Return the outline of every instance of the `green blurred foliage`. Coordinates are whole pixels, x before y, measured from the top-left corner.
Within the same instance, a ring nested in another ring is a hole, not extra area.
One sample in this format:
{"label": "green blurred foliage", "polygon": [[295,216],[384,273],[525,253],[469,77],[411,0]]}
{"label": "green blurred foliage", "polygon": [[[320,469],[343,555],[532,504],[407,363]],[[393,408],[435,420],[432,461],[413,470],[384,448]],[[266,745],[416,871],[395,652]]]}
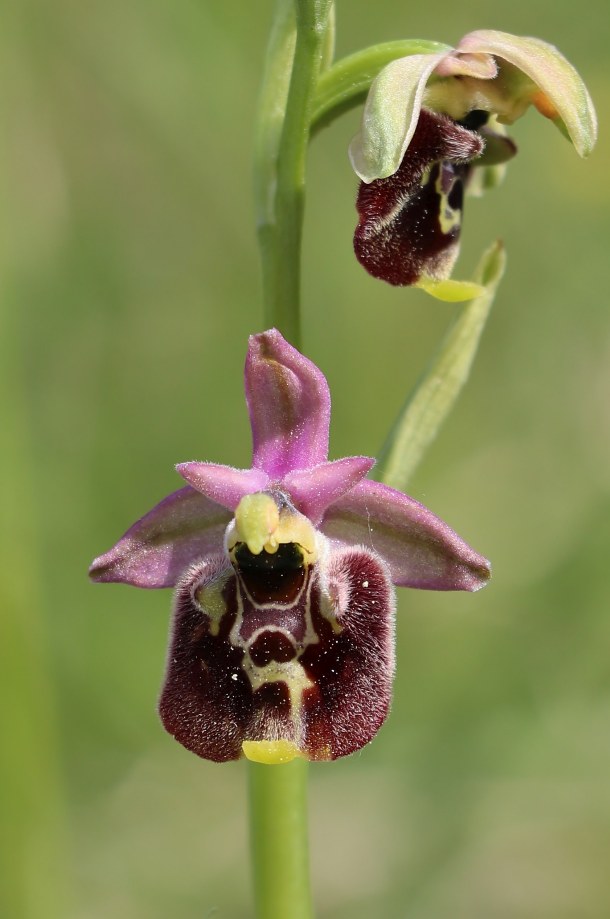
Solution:
{"label": "green blurred foliage", "polygon": [[[272,2],[232,5],[181,0],[131,3],[24,0],[5,10],[0,46],[2,89],[0,379],[1,392],[2,604],[1,914],[12,919],[146,919],[251,916],[243,764],[221,767],[198,761],[163,733],[154,713],[165,651],[170,594],[88,584],[87,564],[153,503],[179,485],[172,464],[195,457],[247,466],[250,448],[241,379],[247,336],[262,324],[250,174],[252,122]],[[459,276],[466,277],[491,239],[503,237],[510,262],[470,383],[410,489],[494,561],[493,584],[475,597],[403,591],[398,616],[398,674],[392,715],[373,745],[345,762],[312,768],[312,857],[318,914],[325,919],[597,919],[610,913],[607,854],[610,843],[610,715],[608,557],[610,546],[610,341],[607,305],[609,83],[606,4],[518,0],[494,12],[480,0],[427,4],[338,2],[338,53],[348,53],[373,41],[417,37],[451,42],[472,28],[494,27],[553,40],[582,71],[598,106],[603,138],[590,161],[582,163],[555,129],[533,113],[513,129],[521,150],[501,188],[468,204]],[[417,292],[390,289],[363,274],[351,252],[356,183],[345,152],[358,120],[352,113],[321,134],[311,152],[304,257],[304,339],[307,352],[328,375],[334,402],[331,454],[374,453],[456,309]]]}

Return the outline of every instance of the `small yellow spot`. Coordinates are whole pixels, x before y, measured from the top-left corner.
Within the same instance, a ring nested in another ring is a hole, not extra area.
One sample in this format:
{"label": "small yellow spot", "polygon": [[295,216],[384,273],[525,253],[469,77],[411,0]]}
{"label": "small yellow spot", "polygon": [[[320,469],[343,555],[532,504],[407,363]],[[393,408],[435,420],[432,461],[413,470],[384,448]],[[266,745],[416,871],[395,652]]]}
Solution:
{"label": "small yellow spot", "polygon": [[276,741],[244,741],[242,744],[242,749],[245,756],[250,761],[262,764],[282,764],[290,762],[298,757],[304,758],[298,748],[290,741],[281,739]]}
{"label": "small yellow spot", "polygon": [[455,229],[459,229],[461,222],[461,210],[452,208],[449,202],[449,196],[443,189],[443,180],[442,171],[440,171],[437,179],[435,185],[436,190],[440,200],[440,204],[438,217],[441,230],[445,235],[450,235]]}
{"label": "small yellow spot", "polygon": [[[200,605],[202,610],[209,618],[209,631],[212,636],[218,636],[220,629],[220,623],[222,618],[226,612],[226,604],[222,592],[226,582],[226,576],[218,581],[198,589],[195,593],[195,598]],[[198,634],[193,636],[193,640],[197,640],[202,635]]]}

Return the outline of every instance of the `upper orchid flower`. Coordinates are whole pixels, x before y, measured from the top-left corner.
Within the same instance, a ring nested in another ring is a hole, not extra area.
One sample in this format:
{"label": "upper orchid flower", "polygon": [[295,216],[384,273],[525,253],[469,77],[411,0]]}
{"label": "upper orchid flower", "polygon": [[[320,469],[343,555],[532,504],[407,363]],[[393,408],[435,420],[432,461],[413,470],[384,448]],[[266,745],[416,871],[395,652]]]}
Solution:
{"label": "upper orchid flower", "polygon": [[397,285],[417,284],[431,290],[449,276],[458,253],[464,185],[470,181],[473,166],[498,166],[516,153],[515,144],[505,136],[503,125],[512,124],[531,105],[556,124],[571,141],[579,155],[587,156],[595,145],[597,130],[595,110],[585,85],[574,68],[552,45],[531,37],[518,37],[498,31],[475,31],[465,36],[455,49],[405,57],[389,63],[372,83],[364,111],[361,130],[349,149],[354,169],[362,181],[357,203],[360,218],[354,241],[357,258],[371,274]]}
{"label": "upper orchid flower", "polygon": [[281,762],[300,754],[311,759],[332,759],[356,751],[372,738],[388,714],[394,665],[392,584],[440,590],[477,590],[489,579],[489,563],[466,545],[447,525],[412,498],[365,478],[374,461],[362,456],[327,461],[330,408],[329,388],[321,371],[285,341],[276,330],[251,337],[245,368],[245,386],[253,439],[252,469],[244,470],[201,462],[183,463],[176,468],[189,485],[166,498],[136,523],[109,552],[92,562],[90,577],[99,582],[118,581],[149,588],[177,586],[171,645],[159,710],[166,729],[190,751],[219,762],[246,756],[260,761]]}

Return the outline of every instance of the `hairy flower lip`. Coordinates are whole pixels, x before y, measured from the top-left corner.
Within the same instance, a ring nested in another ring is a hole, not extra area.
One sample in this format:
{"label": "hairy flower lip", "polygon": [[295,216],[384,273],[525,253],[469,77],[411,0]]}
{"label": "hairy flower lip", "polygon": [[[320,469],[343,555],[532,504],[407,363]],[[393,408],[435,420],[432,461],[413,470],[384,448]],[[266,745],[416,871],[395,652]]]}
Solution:
{"label": "hairy flower lip", "polygon": [[359,220],[354,236],[354,248],[357,259],[370,274],[394,285],[407,285],[419,283],[424,279],[441,280],[449,275],[458,253],[464,187],[469,177],[471,161],[476,162],[484,151],[485,143],[482,134],[441,115],[422,109],[411,144],[398,170],[394,175],[360,186],[356,204]]}
{"label": "hairy flower lip", "polygon": [[191,567],[177,585],[166,673],[159,703],[159,714],[167,731],[188,749],[201,757],[219,762],[235,760],[262,746],[266,763],[281,762],[277,749],[312,760],[331,760],[351,754],[371,741],[388,715],[394,671],[394,596],[385,563],[368,549],[332,547],[323,567],[289,570],[286,580],[259,578],[250,570],[231,573],[212,560]]}

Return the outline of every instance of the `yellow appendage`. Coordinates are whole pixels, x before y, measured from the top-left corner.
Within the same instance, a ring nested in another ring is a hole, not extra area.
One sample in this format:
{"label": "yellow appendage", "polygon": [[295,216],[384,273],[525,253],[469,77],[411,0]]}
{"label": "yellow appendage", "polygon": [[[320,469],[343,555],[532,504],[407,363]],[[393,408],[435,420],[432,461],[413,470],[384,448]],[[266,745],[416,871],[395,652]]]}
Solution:
{"label": "yellow appendage", "polygon": [[303,757],[296,745],[287,740],[278,740],[276,741],[244,741],[242,744],[242,749],[246,758],[254,762],[264,764],[282,764],[287,763],[298,757]]}

